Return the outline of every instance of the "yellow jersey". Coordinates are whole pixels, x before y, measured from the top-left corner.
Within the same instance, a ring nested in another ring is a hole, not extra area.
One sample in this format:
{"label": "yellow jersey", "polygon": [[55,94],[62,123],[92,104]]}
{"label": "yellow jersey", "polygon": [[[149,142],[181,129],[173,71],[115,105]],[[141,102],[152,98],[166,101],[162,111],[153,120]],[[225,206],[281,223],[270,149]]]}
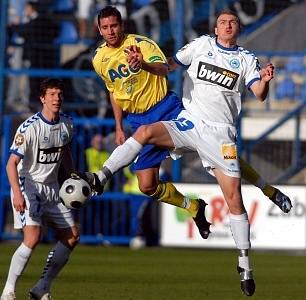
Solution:
{"label": "yellow jersey", "polygon": [[92,61],[95,71],[104,81],[109,92],[112,93],[115,101],[123,110],[129,113],[142,113],[148,110],[165,97],[167,93],[167,80],[166,76],[158,76],[141,69],[135,70],[130,67],[127,62],[127,57],[123,50],[129,46],[134,45],[140,48],[144,61],[148,63],[158,62],[163,63],[167,63],[165,56],[156,43],[147,37],[133,34],[127,34],[124,39],[120,47],[116,48],[111,48],[105,43],[98,47]]}

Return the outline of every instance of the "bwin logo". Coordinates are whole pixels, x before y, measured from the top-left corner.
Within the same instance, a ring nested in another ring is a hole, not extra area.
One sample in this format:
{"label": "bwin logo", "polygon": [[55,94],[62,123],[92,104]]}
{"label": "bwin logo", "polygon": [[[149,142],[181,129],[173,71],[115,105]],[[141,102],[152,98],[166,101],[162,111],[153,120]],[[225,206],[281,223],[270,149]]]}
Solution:
{"label": "bwin logo", "polygon": [[54,148],[43,149],[39,149],[38,151],[37,162],[43,164],[50,164],[55,163],[59,161],[61,157],[62,149],[61,147],[52,147]]}
{"label": "bwin logo", "polygon": [[137,73],[139,70],[139,68],[135,69],[131,68],[132,67],[127,66],[124,64],[120,64],[117,70],[111,69],[108,72],[110,80],[113,82],[118,78],[119,79],[126,78],[132,73]]}
{"label": "bwin logo", "polygon": [[231,90],[233,89],[238,79],[239,75],[239,74],[236,73],[213,65],[201,62],[199,62],[197,78],[201,80],[211,82]]}

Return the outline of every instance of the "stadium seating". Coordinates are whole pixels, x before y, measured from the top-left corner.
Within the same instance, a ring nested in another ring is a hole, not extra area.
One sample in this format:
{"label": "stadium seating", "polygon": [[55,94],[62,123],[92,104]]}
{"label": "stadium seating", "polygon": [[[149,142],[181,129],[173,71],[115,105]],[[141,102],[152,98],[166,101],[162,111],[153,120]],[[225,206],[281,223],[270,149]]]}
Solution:
{"label": "stadium seating", "polygon": [[52,8],[53,11],[59,13],[69,13],[74,12],[75,8],[74,1],[72,0],[55,0],[53,5]]}
{"label": "stadium seating", "polygon": [[297,73],[302,74],[304,73],[306,69],[304,63],[304,56],[289,56],[287,62],[285,66],[285,71],[291,73]]}
{"label": "stadium seating", "polygon": [[70,44],[77,43],[79,38],[78,37],[78,33],[76,28],[72,21],[62,21],[60,27],[60,33],[58,37],[55,41],[58,44]]}
{"label": "stadium seating", "polygon": [[290,77],[286,77],[280,82],[278,84],[276,88],[275,96],[276,100],[282,100],[287,99],[294,100],[295,98],[295,93],[296,87],[295,89],[295,84],[291,78]]}
{"label": "stadium seating", "polygon": [[301,86],[299,96],[300,96],[300,100],[302,101],[306,101],[306,82]]}

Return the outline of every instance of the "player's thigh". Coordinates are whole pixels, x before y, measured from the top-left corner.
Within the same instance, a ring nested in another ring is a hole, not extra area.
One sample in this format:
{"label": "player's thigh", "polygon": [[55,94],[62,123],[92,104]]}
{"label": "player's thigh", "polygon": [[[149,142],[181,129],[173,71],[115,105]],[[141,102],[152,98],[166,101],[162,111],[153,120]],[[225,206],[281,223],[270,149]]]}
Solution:
{"label": "player's thigh", "polygon": [[142,192],[147,194],[154,193],[159,183],[159,167],[155,167],[153,168],[149,168],[141,170],[138,170],[135,172],[137,176],[139,188]]}
{"label": "player's thigh", "polygon": [[46,205],[44,209],[44,213],[43,218],[44,218],[44,222],[55,229],[71,228],[75,226],[75,224],[73,216],[71,210],[69,209],[61,203],[51,203],[47,205]]}
{"label": "player's thigh", "polygon": [[235,142],[235,138],[236,130],[231,126],[226,126],[220,127],[212,126],[205,123],[200,125],[199,134],[200,138],[196,141],[197,145],[197,152],[198,152],[204,167],[208,171],[215,169],[219,170],[228,176],[240,178],[240,174],[239,161],[237,151],[237,147]]}
{"label": "player's thigh", "polygon": [[164,147],[168,149],[172,149],[174,146],[172,139],[168,131],[165,126],[162,122],[159,122],[148,125],[143,125],[139,127],[133,136],[137,141],[143,144],[152,144],[157,146]]}
{"label": "player's thigh", "polygon": [[161,121],[167,130],[169,135],[171,138],[173,144],[173,148],[175,148],[175,151],[183,150],[190,151],[196,151],[196,142],[200,137],[198,129],[199,122],[192,117],[188,112],[182,111],[176,119],[168,121]]}
{"label": "player's thigh", "polygon": [[218,169],[214,169],[214,173],[216,178],[223,193],[225,199],[228,205],[229,209],[232,214],[241,214],[245,212],[245,210],[242,199],[241,190],[241,182],[240,178],[226,175],[222,171]]}

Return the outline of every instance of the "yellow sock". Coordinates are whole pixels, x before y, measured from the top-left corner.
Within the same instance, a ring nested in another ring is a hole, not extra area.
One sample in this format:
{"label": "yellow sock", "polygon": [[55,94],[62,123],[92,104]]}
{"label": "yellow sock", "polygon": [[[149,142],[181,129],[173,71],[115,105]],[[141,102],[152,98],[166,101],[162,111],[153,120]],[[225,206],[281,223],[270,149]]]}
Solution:
{"label": "yellow sock", "polygon": [[198,200],[196,199],[188,199],[190,198],[184,196],[176,189],[172,183],[167,182],[165,183],[159,183],[159,184],[154,194],[150,195],[152,197],[162,202],[186,209],[192,216],[193,217],[195,217],[198,210]]}
{"label": "yellow sock", "polygon": [[272,186],[268,184],[266,184],[263,188],[262,190],[265,195],[270,198],[272,198],[272,197],[276,191],[276,189]]}
{"label": "yellow sock", "polygon": [[252,166],[247,163],[247,162],[240,158],[239,160],[241,173],[242,178],[246,180],[250,183],[261,189],[264,194],[265,195],[270,198],[273,196],[276,190],[274,187],[266,183]]}
{"label": "yellow sock", "polygon": [[241,177],[246,180],[250,183],[261,188],[258,184],[258,181],[259,183],[261,177],[260,176],[255,169],[244,160],[241,158],[239,158],[239,161],[241,173]]}

